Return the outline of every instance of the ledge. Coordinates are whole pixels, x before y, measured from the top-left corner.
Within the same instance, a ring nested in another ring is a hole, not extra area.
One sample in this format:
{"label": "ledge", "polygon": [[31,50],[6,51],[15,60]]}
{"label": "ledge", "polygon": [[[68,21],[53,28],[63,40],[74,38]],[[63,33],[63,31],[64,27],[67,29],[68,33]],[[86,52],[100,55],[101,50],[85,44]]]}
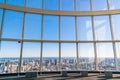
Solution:
{"label": "ledge", "polygon": [[24,7],[12,5],[1,3],[0,2],[0,7],[1,9],[12,10],[16,11],[29,13],[40,14],[50,15],[63,16],[90,16],[105,15],[120,14],[120,9],[116,10],[108,10],[94,11],[83,11],[85,12],[81,11],[67,11],[53,10],[47,10],[32,8]]}

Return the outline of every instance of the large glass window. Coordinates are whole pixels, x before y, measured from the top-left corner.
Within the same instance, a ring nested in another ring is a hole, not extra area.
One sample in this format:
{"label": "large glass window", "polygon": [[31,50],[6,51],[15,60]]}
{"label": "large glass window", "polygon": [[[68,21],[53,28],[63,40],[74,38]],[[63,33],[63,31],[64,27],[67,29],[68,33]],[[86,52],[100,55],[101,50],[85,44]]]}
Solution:
{"label": "large glass window", "polygon": [[44,32],[43,30],[44,34],[44,40],[58,40],[59,30],[58,31],[59,25],[58,27],[59,23],[58,18],[57,16],[44,16]]}
{"label": "large glass window", "polygon": [[75,40],[76,39],[75,36],[75,17],[61,17],[61,39],[64,40]]}
{"label": "large glass window", "polygon": [[25,0],[7,0],[7,4],[10,4],[20,6],[24,6],[24,4]]}
{"label": "large glass window", "polygon": [[111,33],[109,20],[109,16],[95,16],[94,19],[95,26],[96,40],[111,40]]}
{"label": "large glass window", "polygon": [[77,20],[78,24],[78,39],[81,40],[93,40],[93,36],[92,27],[91,17],[78,17],[78,22]]}
{"label": "large glass window", "polygon": [[120,9],[120,1],[118,0],[110,0],[110,9]]}
{"label": "large glass window", "polygon": [[107,4],[107,0],[92,0],[93,2],[92,6],[93,4],[93,10],[107,10],[108,9]]}
{"label": "large glass window", "polygon": [[34,8],[42,8],[42,0],[29,0],[25,1],[27,2],[27,7]]}
{"label": "large glass window", "polygon": [[70,11],[74,11],[74,0],[60,0],[61,2],[61,10]]}
{"label": "large glass window", "polygon": [[40,47],[41,43],[36,43],[38,42],[34,43],[36,42],[24,42],[23,45],[23,50],[22,57],[22,61],[21,72],[31,71],[36,70],[34,71],[39,71],[40,69],[40,65],[39,67],[40,63]]}
{"label": "large glass window", "polygon": [[58,10],[59,2],[59,0],[44,0],[44,9],[53,10]]}
{"label": "large glass window", "polygon": [[77,11],[90,11],[90,0],[76,0],[76,7]]}
{"label": "large glass window", "polygon": [[78,69],[75,68],[77,67],[76,64],[76,44],[74,43],[62,43],[61,46],[61,54],[62,60],[61,58],[62,62],[61,61],[62,65],[62,70],[70,70],[74,71]]}
{"label": "large glass window", "polygon": [[98,60],[99,58],[98,62],[98,66],[99,70],[106,71],[104,70],[109,71],[115,70],[115,65],[114,58],[113,47],[112,43],[98,43],[96,44],[97,46],[97,50]]}
{"label": "large glass window", "polygon": [[44,43],[43,46],[43,61],[42,70],[45,71],[58,71],[59,65],[59,47],[58,43]]}
{"label": "large glass window", "polygon": [[33,14],[31,14],[27,13],[26,15],[25,28],[24,35],[24,39],[28,39],[39,40],[41,39],[41,26],[42,20],[41,19],[41,15]]}
{"label": "large glass window", "polygon": [[80,60],[79,64],[80,70],[89,70],[87,71],[91,70],[89,71],[94,70],[95,70],[95,64],[94,59],[95,61],[94,54],[94,48],[93,43],[79,43],[79,60]]}
{"label": "large glass window", "polygon": [[120,69],[120,42],[115,43],[116,45],[116,51],[118,63],[119,71]]}
{"label": "large glass window", "polygon": [[19,12],[12,11],[8,10],[6,10],[5,13],[4,21],[3,32],[2,30],[3,34],[2,37],[5,38],[11,38],[20,39],[22,37],[22,33],[23,19],[23,13]]}
{"label": "large glass window", "polygon": [[120,15],[112,15],[112,21],[114,33],[114,39],[116,40],[120,40],[120,24],[119,19],[120,21]]}
{"label": "large glass window", "polygon": [[19,70],[20,54],[20,43],[16,42],[2,41],[1,43],[0,58],[0,74],[7,73],[17,73]]}

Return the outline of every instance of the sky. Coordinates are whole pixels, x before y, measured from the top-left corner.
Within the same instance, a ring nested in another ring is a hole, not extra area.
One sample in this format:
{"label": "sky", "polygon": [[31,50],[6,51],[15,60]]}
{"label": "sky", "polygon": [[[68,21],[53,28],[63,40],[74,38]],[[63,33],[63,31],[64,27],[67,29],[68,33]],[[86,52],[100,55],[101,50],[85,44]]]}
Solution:
{"label": "sky", "polygon": [[[20,39],[22,38],[22,34],[23,18],[24,14],[21,12],[17,12],[9,10],[6,10],[5,13],[3,29],[2,38],[7,38]],[[38,14],[36,14],[26,13],[25,22],[24,39],[37,40],[41,40],[42,22],[42,15]],[[43,18],[44,23],[43,40],[59,40],[59,17],[57,16],[48,15],[44,15],[44,20]],[[110,29],[109,16],[95,16],[94,19],[95,26],[96,40],[111,40],[111,34]],[[93,38],[92,25],[91,16],[79,16],[78,18],[77,16],[78,28],[78,40],[85,41],[91,40],[92,42]],[[61,16],[61,22],[60,20],[61,30],[61,40],[71,40],[75,41],[76,40],[75,23],[75,17],[73,16]],[[20,43],[16,42],[3,41],[2,40],[1,45],[0,57],[19,57],[20,55]],[[40,56],[41,43],[25,42],[24,41],[23,50],[23,57],[36,57]],[[58,57],[59,55],[59,44],[57,43],[44,43],[43,46],[43,57]],[[111,43],[97,43],[97,52],[99,57],[113,57],[113,48]],[[93,43],[79,43],[79,57],[94,57],[94,47]],[[76,57],[76,43],[62,43],[61,46],[61,56],[64,57]],[[120,34],[119,29],[120,22],[119,24],[120,15],[113,15],[112,17],[113,27],[114,25],[115,38],[116,40],[120,39]],[[77,5],[76,3],[77,11],[90,11],[90,1],[88,0],[77,0]],[[49,10],[58,10],[58,0],[44,0],[44,9]],[[67,0],[61,0],[61,10],[73,11],[74,9],[74,1],[72,0],[71,1]],[[106,0],[93,0],[93,4],[94,10],[106,10],[107,8]],[[29,7],[41,9],[42,7],[42,0],[27,0],[27,5],[25,6]],[[7,0],[7,4],[10,4],[20,6],[24,6],[24,0]],[[120,5],[120,1],[116,0],[111,0],[111,9],[116,9],[120,8],[119,3]],[[0,23],[1,25],[2,15],[2,9],[0,9]],[[120,45],[117,45],[117,49],[120,49],[118,48]],[[5,0],[0,0],[1,3]],[[117,55],[119,52],[119,50],[117,50]]]}

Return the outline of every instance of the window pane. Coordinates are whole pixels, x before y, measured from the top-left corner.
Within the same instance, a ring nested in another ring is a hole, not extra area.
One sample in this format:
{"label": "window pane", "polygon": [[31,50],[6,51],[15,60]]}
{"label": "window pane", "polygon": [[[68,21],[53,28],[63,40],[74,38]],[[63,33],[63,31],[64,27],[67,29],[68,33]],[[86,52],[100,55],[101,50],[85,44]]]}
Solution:
{"label": "window pane", "polygon": [[20,6],[24,6],[24,1],[26,0],[7,0],[7,4],[10,4]]}
{"label": "window pane", "polygon": [[7,42],[3,41],[1,43],[0,58],[0,74],[1,74],[5,73],[3,74],[8,73],[17,73],[19,69],[17,68],[19,68],[20,54],[20,43],[16,42],[11,42],[5,41]]}
{"label": "window pane", "polygon": [[79,57],[80,61],[79,64],[80,70],[85,70],[90,71],[95,70],[95,63],[94,58],[95,60],[94,55],[94,48],[93,43],[79,43]]}
{"label": "window pane", "polygon": [[5,0],[0,0],[0,3],[3,3],[4,1]]}
{"label": "window pane", "polygon": [[62,70],[64,71],[65,70],[69,71],[70,70],[74,71],[77,70],[76,67],[76,44],[72,43],[62,43],[61,46],[61,55],[62,59],[61,57],[62,63],[61,61],[62,65]]}
{"label": "window pane", "polygon": [[109,17],[107,16],[95,16],[94,19],[95,26],[96,40],[111,40],[111,32],[110,28]]}
{"label": "window pane", "polygon": [[23,52],[22,61],[21,72],[23,72],[35,70],[35,71],[39,70],[39,67],[40,63],[39,65],[40,61],[40,45],[42,44],[38,43],[26,42],[24,42],[23,45]]}
{"label": "window pane", "polygon": [[117,42],[116,45],[116,51],[118,63],[119,71],[120,69],[120,42]]}
{"label": "window pane", "polygon": [[114,39],[116,40],[120,40],[120,25],[119,27],[120,23],[119,21],[120,19],[120,15],[112,15],[112,22],[113,26],[114,30],[113,28],[114,32]]}
{"label": "window pane", "polygon": [[33,14],[26,14],[26,19],[25,28],[24,37],[25,39],[29,39],[40,40],[41,36],[41,21],[42,23],[41,19],[41,15]]}
{"label": "window pane", "polygon": [[120,9],[120,0],[110,0],[110,9]]}
{"label": "window pane", "polygon": [[43,66],[43,71],[57,71],[59,67],[59,47],[58,43],[44,43],[43,46],[43,63],[42,68]]}
{"label": "window pane", "polygon": [[58,32],[59,34],[58,27],[58,23],[59,25],[58,18],[57,16],[44,16],[44,40],[58,40],[58,34],[59,36]]}
{"label": "window pane", "polygon": [[13,38],[20,39],[22,37],[22,33],[23,19],[23,13],[19,12],[12,11],[6,10],[5,15],[4,24],[3,29],[3,33],[2,37],[5,38]]}
{"label": "window pane", "polygon": [[76,5],[77,11],[90,11],[90,0],[76,0]]}
{"label": "window pane", "polygon": [[107,4],[107,0],[92,0],[93,2],[93,10],[107,10],[108,9]]}
{"label": "window pane", "polygon": [[77,20],[78,24],[78,39],[81,40],[93,40],[92,26],[91,17],[78,17],[78,22]]}
{"label": "window pane", "polygon": [[36,8],[42,8],[42,0],[27,0],[27,7]]}
{"label": "window pane", "polygon": [[97,43],[97,55],[99,60],[97,61],[99,61],[98,64],[99,70],[106,71],[104,70],[109,71],[115,70],[115,69],[114,54],[113,56],[114,52],[113,54],[113,47],[112,43]]}
{"label": "window pane", "polygon": [[75,36],[75,18],[73,17],[61,17],[61,39],[64,40],[75,40],[76,39]]}
{"label": "window pane", "polygon": [[58,10],[58,5],[59,7],[58,1],[60,0],[44,0],[44,9],[53,10]]}
{"label": "window pane", "polygon": [[61,0],[61,10],[72,11],[74,11],[74,0]]}

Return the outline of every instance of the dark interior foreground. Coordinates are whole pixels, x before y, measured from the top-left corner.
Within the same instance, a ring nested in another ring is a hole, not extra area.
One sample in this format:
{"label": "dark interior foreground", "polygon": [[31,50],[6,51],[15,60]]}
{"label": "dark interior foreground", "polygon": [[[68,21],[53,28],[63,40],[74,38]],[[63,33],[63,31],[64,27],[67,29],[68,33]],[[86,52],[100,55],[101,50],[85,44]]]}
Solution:
{"label": "dark interior foreground", "polygon": [[0,80],[119,80],[120,78],[120,72],[112,72],[113,76],[112,78],[108,78],[105,76],[105,72],[95,71],[88,71],[88,77],[85,77],[81,76],[80,72],[82,71],[67,71],[67,76],[62,76],[62,73],[58,71],[59,72],[40,72],[42,73],[38,72],[38,76],[37,77],[27,78],[26,77],[26,73],[22,73],[18,74],[17,73],[9,74],[0,74]]}

